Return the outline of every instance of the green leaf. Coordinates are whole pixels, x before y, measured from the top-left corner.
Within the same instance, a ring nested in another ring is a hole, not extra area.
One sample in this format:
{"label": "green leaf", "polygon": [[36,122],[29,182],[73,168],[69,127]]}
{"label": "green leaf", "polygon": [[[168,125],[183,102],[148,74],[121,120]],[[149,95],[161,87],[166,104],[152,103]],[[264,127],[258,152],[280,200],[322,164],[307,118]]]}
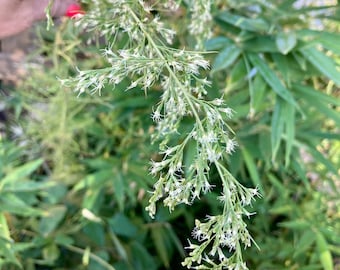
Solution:
{"label": "green leaf", "polygon": [[287,228],[299,230],[304,230],[311,227],[311,224],[305,220],[294,220],[292,221],[282,222],[281,221],[280,226]]}
{"label": "green leaf", "polygon": [[326,49],[330,50],[336,54],[340,55],[340,45],[339,41],[340,37],[339,33],[324,31],[327,29],[324,29],[320,31],[308,29],[301,29],[303,30],[298,30],[297,33],[298,38],[310,43],[312,39],[312,43],[320,44]]}
{"label": "green leaf", "polygon": [[330,106],[328,105],[333,104],[339,106],[340,102],[338,98],[326,95],[310,87],[303,86],[296,84],[294,84],[294,88],[299,95],[307,102],[310,107],[314,107],[315,109],[316,110],[322,113],[328,117],[328,118],[333,119],[338,127],[340,124],[340,114]]}
{"label": "green leaf", "polygon": [[252,104],[251,106],[255,111],[253,112],[260,110],[261,105],[263,105],[264,101],[264,99],[267,87],[266,83],[260,75],[256,75],[254,80],[253,83],[253,91],[250,92]]}
{"label": "green leaf", "polygon": [[295,32],[282,32],[276,35],[276,45],[280,52],[285,55],[287,54],[296,46],[297,42],[296,36]]}
{"label": "green leaf", "polygon": [[278,95],[289,103],[297,107],[299,107],[298,106],[294,98],[291,94],[289,90],[283,85],[281,81],[274,72],[260,56],[256,54],[250,53],[246,54],[254,67],[256,67],[264,79]]}
{"label": "green leaf", "polygon": [[0,237],[8,240],[11,240],[10,235],[10,233],[6,218],[4,214],[2,213],[0,213]]}
{"label": "green leaf", "polygon": [[241,149],[244,160],[250,175],[251,179],[256,187],[258,187],[261,194],[263,195],[264,193],[264,189],[259,174],[257,170],[257,167],[252,157],[252,156],[245,147],[242,147]]}
{"label": "green leaf", "polygon": [[57,227],[65,215],[67,210],[65,206],[63,205],[57,205],[48,209],[46,214],[45,215],[40,221],[39,226],[39,230],[42,234],[46,236],[53,232]]}
{"label": "green leaf", "polygon": [[185,256],[185,252],[182,244],[180,240],[173,229],[169,223],[168,222],[165,226],[165,227],[170,238],[171,238],[175,245],[182,258],[186,257]]}
{"label": "green leaf", "polygon": [[255,37],[251,39],[244,41],[240,43],[240,47],[245,51],[250,52],[262,53],[267,52],[275,53],[279,53],[279,51],[276,45],[275,40],[272,36],[262,36],[258,37]]}
{"label": "green leaf", "polygon": [[5,193],[0,196],[0,211],[3,211],[23,216],[38,216],[43,215],[46,213],[45,212],[37,208],[32,207],[22,200],[17,196],[11,193]]}
{"label": "green leaf", "polygon": [[110,238],[111,238],[114,245],[119,255],[123,260],[128,261],[128,257],[127,253],[117,236],[110,230],[109,235],[110,233]]}
{"label": "green leaf", "polygon": [[6,264],[7,263],[11,263],[17,266],[21,269],[22,269],[21,265],[19,261],[16,257],[14,251],[12,247],[12,243],[2,238],[0,238],[0,258],[4,258],[3,262]]}
{"label": "green leaf", "polygon": [[278,53],[273,53],[271,54],[277,68],[280,72],[284,80],[288,87],[291,87],[291,82],[293,74],[292,73],[296,70],[292,70],[292,68],[288,63],[288,57]]}
{"label": "green leaf", "polygon": [[133,270],[146,270],[144,269],[152,270],[156,270],[157,268],[155,262],[153,258],[146,249],[143,245],[136,241],[131,242],[131,250],[132,254],[131,255],[133,259]]}
{"label": "green leaf", "polygon": [[205,48],[207,51],[218,50],[219,50],[225,47],[233,44],[233,41],[229,38],[223,36],[219,36],[208,40],[205,43]]}
{"label": "green leaf", "polygon": [[312,230],[305,230],[307,231],[303,232],[301,236],[295,246],[295,250],[293,257],[295,258],[299,256],[301,254],[305,252],[312,246],[316,239],[315,234]]}
{"label": "green leaf", "polygon": [[212,65],[212,70],[210,71],[215,72],[224,69],[228,68],[231,64],[232,65],[239,56],[241,52],[241,50],[235,45],[231,45],[229,46],[224,48],[216,57]]}
{"label": "green leaf", "polygon": [[[308,150],[315,160],[320,163],[324,165],[327,169],[329,171],[337,175],[337,170],[333,163],[317,150],[312,146],[307,145],[308,149]],[[330,180],[329,183],[333,183],[334,186],[334,181]],[[335,190],[336,191],[338,189],[335,189]],[[336,188],[335,186],[333,187]]]}
{"label": "green leaf", "polygon": [[94,242],[97,247],[104,247],[106,240],[106,233],[102,224],[93,222],[88,222],[85,227],[84,225],[83,231],[86,236]]}
{"label": "green leaf", "polygon": [[53,261],[57,260],[60,255],[60,252],[58,246],[52,243],[47,246],[43,248],[42,252],[44,260],[45,260],[50,263],[55,262]]}
{"label": "green leaf", "polygon": [[272,185],[277,188],[278,192],[281,195],[279,196],[287,197],[289,193],[288,189],[272,174],[270,172],[268,175],[268,178]]}
{"label": "green leaf", "polygon": [[150,231],[151,232],[151,236],[155,245],[156,249],[157,252],[161,259],[163,263],[166,268],[169,268],[170,264],[170,258],[168,253],[168,249],[166,245],[167,238],[166,240],[165,238],[165,234],[166,236],[164,229],[159,225],[155,226],[153,226]]}
{"label": "green leaf", "polygon": [[340,106],[340,99],[334,96],[328,95],[309,86],[306,86],[298,83],[294,83],[293,86],[294,90],[298,91],[301,95],[302,98],[307,95],[308,96],[316,100],[335,105]]}
{"label": "green leaf", "polygon": [[285,120],[286,148],[285,157],[285,164],[286,168],[288,168],[290,161],[291,154],[295,137],[295,108],[291,104],[285,103],[285,113],[284,111],[285,116],[284,120]]}
{"label": "green leaf", "polygon": [[322,265],[324,270],[333,270],[333,261],[332,256],[325,238],[324,237],[320,232],[316,232],[316,241],[319,255],[320,261]]}
{"label": "green leaf", "polygon": [[23,181],[19,184],[15,182],[8,182],[10,183],[4,185],[1,192],[32,192],[47,189],[51,187],[56,186],[56,183],[50,182],[52,181],[46,182],[38,182],[32,181],[26,180],[28,181]]}
{"label": "green leaf", "polygon": [[118,206],[121,212],[124,208],[125,194],[125,189],[126,183],[125,183],[121,173],[120,172],[116,172],[115,176],[112,180],[113,187],[116,200],[117,200]]}
{"label": "green leaf", "polygon": [[261,158],[265,161],[267,166],[270,167],[271,167],[272,146],[271,145],[271,132],[269,131],[265,132],[263,132],[259,133],[258,140],[259,138],[258,144],[261,154]]}
{"label": "green leaf", "polygon": [[75,244],[74,243],[74,239],[64,234],[59,234],[55,236],[55,243],[61,245],[66,246]]}
{"label": "green leaf", "polygon": [[338,86],[340,86],[340,72],[338,71],[336,66],[333,60],[325,54],[315,48],[311,47],[305,47],[301,49],[300,50],[301,54],[303,54],[306,59],[325,76],[331,80]]}
{"label": "green leaf", "polygon": [[98,212],[103,202],[104,193],[104,189],[103,187],[99,187],[99,189],[88,189],[85,194],[82,205],[83,208],[86,209],[90,210],[92,212]]}
{"label": "green leaf", "polygon": [[245,83],[247,76],[248,73],[244,62],[241,58],[237,60],[237,61],[233,66],[228,74],[228,78],[227,79],[225,92],[228,93],[228,92],[238,88],[245,84]]}
{"label": "green leaf", "polygon": [[7,175],[1,180],[1,186],[2,186],[8,183],[15,182],[22,180],[29,175],[39,167],[43,162],[42,158],[37,160],[29,162],[24,165],[20,166],[21,167],[16,168]]}
{"label": "green leaf", "polygon": [[98,187],[98,188],[103,186],[103,184],[110,180],[110,178],[114,177],[112,167],[111,169],[107,169],[101,170],[95,173],[87,175],[86,177],[77,183],[78,184],[74,186],[73,191],[77,191],[86,188],[94,188]]}
{"label": "green leaf", "polygon": [[281,140],[284,129],[285,120],[283,111],[283,103],[282,99],[278,97],[276,101],[272,118],[271,127],[271,133],[272,157],[272,161],[275,161],[280,145]]}
{"label": "green leaf", "polygon": [[119,213],[109,220],[109,223],[110,227],[114,233],[118,235],[127,237],[131,238],[135,237],[137,233],[137,229],[135,225],[124,215],[120,213]]}
{"label": "green leaf", "polygon": [[238,27],[244,30],[255,32],[268,32],[270,28],[270,26],[264,19],[260,18],[249,18],[233,14],[227,11],[225,11],[219,14],[218,13],[217,19],[228,23],[236,27]]}

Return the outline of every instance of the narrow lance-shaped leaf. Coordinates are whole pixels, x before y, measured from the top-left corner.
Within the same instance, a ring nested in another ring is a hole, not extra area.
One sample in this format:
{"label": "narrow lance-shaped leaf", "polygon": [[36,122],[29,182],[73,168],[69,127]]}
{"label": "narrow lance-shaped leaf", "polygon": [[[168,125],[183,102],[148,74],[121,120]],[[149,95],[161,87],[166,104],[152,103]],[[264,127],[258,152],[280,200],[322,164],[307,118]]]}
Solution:
{"label": "narrow lance-shaped leaf", "polygon": [[285,162],[285,166],[288,167],[290,162],[290,158],[293,146],[293,144],[295,137],[295,108],[291,105],[287,103],[285,105],[285,125],[286,141],[286,145]]}
{"label": "narrow lance-shaped leaf", "polygon": [[256,67],[265,80],[278,95],[289,103],[299,108],[294,98],[290,92],[283,84],[280,79],[279,79],[275,73],[268,65],[259,55],[251,53],[249,53],[248,56],[249,60],[250,60],[254,67]]}
{"label": "narrow lance-shaped leaf", "polygon": [[273,162],[276,158],[276,157],[280,144],[284,127],[284,119],[283,110],[282,106],[283,106],[281,98],[278,97],[276,101],[276,102],[273,113],[271,125],[271,133],[272,153],[272,160]]}
{"label": "narrow lance-shaped leaf", "polygon": [[31,174],[34,171],[42,164],[43,160],[39,159],[34,161],[26,163],[26,164],[19,167],[10,172],[8,175],[3,178],[1,182],[1,186],[5,185],[7,183],[15,181],[19,181]]}
{"label": "narrow lance-shaped leaf", "polygon": [[322,264],[324,270],[333,270],[333,261],[332,256],[325,238],[324,237],[320,232],[317,232],[316,235],[316,241],[319,255],[321,264]]}
{"label": "narrow lance-shaped leaf", "polygon": [[212,65],[212,72],[215,72],[226,68],[233,64],[235,61],[239,56],[241,52],[241,50],[235,45],[232,45],[225,47],[217,56],[215,60]]}
{"label": "narrow lance-shaped leaf", "polygon": [[270,26],[264,19],[260,18],[249,18],[233,14],[229,12],[225,11],[224,11],[217,16],[218,19],[233,25],[240,28],[244,30],[257,32],[260,31],[266,32],[270,30]]}
{"label": "narrow lance-shaped leaf", "polygon": [[309,62],[316,68],[325,76],[331,80],[333,80],[336,85],[340,87],[340,72],[338,71],[336,66],[333,60],[325,54],[315,48],[311,47],[305,47],[301,49],[300,50],[300,51]]}
{"label": "narrow lance-shaped leaf", "polygon": [[169,268],[170,264],[170,260],[168,252],[168,248],[166,244],[167,244],[168,239],[167,239],[164,237],[168,234],[164,234],[165,231],[164,230],[160,224],[151,228],[151,236],[154,242],[156,249],[157,252],[166,268]]}
{"label": "narrow lance-shaped leaf", "polygon": [[250,153],[243,147],[242,149],[242,153],[248,170],[251,177],[252,182],[253,180],[254,185],[258,187],[261,194],[264,194],[264,189],[255,163]]}

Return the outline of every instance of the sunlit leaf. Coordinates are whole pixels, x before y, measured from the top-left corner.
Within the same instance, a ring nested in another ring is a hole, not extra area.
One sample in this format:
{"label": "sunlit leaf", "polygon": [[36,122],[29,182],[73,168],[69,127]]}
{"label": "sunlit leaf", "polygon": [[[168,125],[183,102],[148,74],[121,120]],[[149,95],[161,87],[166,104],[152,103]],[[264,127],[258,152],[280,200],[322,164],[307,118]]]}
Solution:
{"label": "sunlit leaf", "polygon": [[276,43],[277,47],[281,53],[285,55],[289,53],[296,45],[297,43],[296,34],[293,32],[282,32],[276,35]]}
{"label": "sunlit leaf", "polygon": [[318,249],[319,255],[320,260],[324,270],[332,270],[334,269],[333,264],[334,266],[332,256],[325,238],[324,237],[320,232],[317,232],[316,235],[316,241]]}

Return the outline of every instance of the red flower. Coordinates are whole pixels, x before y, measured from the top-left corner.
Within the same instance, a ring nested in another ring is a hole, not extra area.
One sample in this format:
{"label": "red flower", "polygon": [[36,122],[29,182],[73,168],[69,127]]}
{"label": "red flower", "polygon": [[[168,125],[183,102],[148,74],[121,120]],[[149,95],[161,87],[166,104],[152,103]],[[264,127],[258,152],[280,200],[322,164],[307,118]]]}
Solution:
{"label": "red flower", "polygon": [[66,16],[72,18],[79,14],[85,14],[85,12],[81,7],[80,5],[76,4],[71,4],[67,9],[65,15]]}

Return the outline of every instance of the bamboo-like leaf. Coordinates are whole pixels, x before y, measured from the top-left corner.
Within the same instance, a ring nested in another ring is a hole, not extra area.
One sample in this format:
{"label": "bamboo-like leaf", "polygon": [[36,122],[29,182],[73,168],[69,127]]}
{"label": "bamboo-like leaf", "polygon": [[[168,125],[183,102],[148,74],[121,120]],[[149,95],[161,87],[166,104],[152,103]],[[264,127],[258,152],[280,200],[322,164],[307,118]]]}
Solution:
{"label": "bamboo-like leaf", "polygon": [[278,97],[276,101],[272,118],[271,127],[271,134],[272,154],[272,161],[275,161],[279,148],[282,137],[282,133],[283,135],[285,121],[283,111],[283,101]]}
{"label": "bamboo-like leaf", "polygon": [[316,98],[309,95],[301,95],[304,97],[305,101],[307,101],[310,106],[315,108],[318,111],[325,115],[330,119],[333,119],[338,126],[340,125],[340,114],[336,111],[331,108],[328,104],[326,104],[321,100]]}
{"label": "bamboo-like leaf", "polygon": [[250,92],[250,95],[254,95],[251,98],[252,106],[251,106],[255,111],[260,110],[261,105],[265,104],[264,103],[264,100],[267,87],[267,85],[264,80],[260,75],[256,75],[256,76],[253,83],[253,92]]}
{"label": "bamboo-like leaf", "polygon": [[98,186],[102,186],[103,184],[104,183],[110,180],[110,178],[112,178],[114,177],[112,169],[104,169],[92,174],[87,175],[86,177],[77,183],[78,184],[74,186],[73,191],[77,191],[82,189],[85,188],[89,188]]}
{"label": "bamboo-like leaf", "polygon": [[170,238],[171,238],[176,247],[178,252],[179,252],[183,259],[185,256],[185,252],[182,244],[179,238],[174,231],[170,225],[171,224],[166,224],[165,227],[166,228]]}
{"label": "bamboo-like leaf", "polygon": [[308,228],[310,228],[311,224],[305,220],[301,219],[297,219],[299,220],[295,220],[283,222],[280,223],[280,226],[287,228],[299,230],[304,230]]}
{"label": "bamboo-like leaf", "polygon": [[264,190],[263,185],[258,172],[257,169],[257,167],[251,155],[245,147],[241,148],[243,157],[248,170],[251,177],[251,179],[256,187],[258,187],[260,192],[263,196],[264,192]]}
{"label": "bamboo-like leaf", "polygon": [[1,180],[1,186],[5,185],[6,183],[19,181],[31,174],[34,171],[41,165],[43,161],[42,159],[38,159],[27,163],[26,164],[14,169],[13,171],[12,171]]}
{"label": "bamboo-like leaf", "polygon": [[123,211],[124,207],[124,202],[126,194],[125,193],[125,187],[126,183],[125,183],[121,173],[119,172],[118,171],[112,181],[112,183],[114,190],[115,197],[117,201],[119,209],[122,211]]}
{"label": "bamboo-like leaf", "polygon": [[169,268],[170,264],[170,260],[168,252],[168,247],[167,249],[166,243],[167,239],[165,239],[164,228],[163,230],[162,226],[158,225],[151,228],[151,236],[155,245],[156,249],[157,252],[165,267],[168,268]]}
{"label": "bamboo-like leaf", "polygon": [[32,207],[25,202],[17,196],[11,193],[5,193],[0,196],[0,212],[3,211],[22,216],[38,216],[43,215],[46,213],[42,210],[37,208]]}
{"label": "bamboo-like leaf", "polygon": [[229,38],[223,36],[220,36],[213,38],[206,41],[205,44],[205,49],[208,51],[219,50],[225,47],[233,44],[233,41]]}
{"label": "bamboo-like leaf", "polygon": [[295,137],[295,107],[290,104],[286,103],[285,106],[285,119],[284,117],[285,123],[286,145],[285,160],[285,166],[288,168],[290,161],[291,153],[293,148],[293,144]]}
{"label": "bamboo-like leaf", "polygon": [[274,53],[279,53],[279,51],[276,45],[275,40],[272,36],[257,36],[253,38],[245,41],[240,44],[241,47],[244,51],[258,53],[263,53],[267,52]]}
{"label": "bamboo-like leaf", "polygon": [[11,182],[6,185],[2,188],[1,192],[32,192],[41,190],[46,189],[51,187],[56,186],[56,183],[50,182],[44,182],[26,181],[22,181],[19,185],[16,183]]}
{"label": "bamboo-like leaf", "polygon": [[333,96],[328,95],[311,87],[303,85],[298,83],[294,83],[293,86],[294,90],[297,90],[301,95],[301,97],[303,97],[307,95],[316,100],[325,102],[330,104],[334,104],[335,105],[340,106],[340,99]]}
{"label": "bamboo-like leaf", "polygon": [[306,252],[314,243],[316,239],[315,237],[315,233],[311,230],[305,230],[307,231],[303,232],[301,236],[295,246],[296,251],[294,253],[293,257],[297,257],[298,256],[302,253]]}
{"label": "bamboo-like leaf", "polygon": [[109,233],[113,243],[119,255],[123,260],[128,261],[128,256],[126,250],[125,251],[124,247],[118,238],[111,229]]}
{"label": "bamboo-like leaf", "polygon": [[224,91],[228,92],[238,88],[241,85],[245,83],[245,79],[248,73],[244,62],[240,57],[230,70],[228,78],[227,77],[226,90]]}
{"label": "bamboo-like leaf", "polygon": [[268,178],[271,183],[274,187],[276,187],[279,192],[281,196],[285,196],[285,198],[288,194],[288,191],[286,187],[281,183],[282,182],[278,180],[273,174],[269,173],[268,176]]}
{"label": "bamboo-like leaf", "polygon": [[10,233],[6,218],[4,214],[5,213],[0,213],[0,237],[6,239],[10,240]]}
{"label": "bamboo-like leaf", "polygon": [[46,215],[40,220],[39,225],[39,232],[46,236],[53,232],[57,227],[65,215],[67,210],[65,206],[63,205],[57,205],[48,209]]}
{"label": "bamboo-like leaf", "polygon": [[212,72],[215,72],[220,70],[225,69],[234,63],[235,61],[239,56],[241,52],[241,50],[235,45],[232,45],[225,47],[217,56],[212,65]]}
{"label": "bamboo-like leaf", "polygon": [[260,18],[249,18],[233,14],[227,11],[224,11],[217,16],[218,19],[228,23],[236,27],[238,27],[244,30],[256,32],[260,31],[261,32],[265,32],[269,31],[270,26],[264,19]]}
{"label": "bamboo-like leaf", "polygon": [[[324,165],[327,169],[329,171],[337,175],[337,170],[332,162],[321,154],[319,151],[317,151],[314,147],[308,146],[308,150],[315,160],[320,163]],[[329,182],[334,184],[334,182],[332,181]],[[335,186],[334,185],[335,191],[337,190]]]}
{"label": "bamboo-like leaf", "polygon": [[292,73],[291,67],[288,63],[288,57],[281,54],[275,53],[271,53],[272,57],[277,67],[284,79],[284,80],[288,87],[291,87]]}
{"label": "bamboo-like leaf", "polygon": [[320,261],[322,265],[324,270],[333,270],[333,261],[332,256],[325,238],[324,237],[320,232],[316,232],[316,241],[319,254]]}
{"label": "bamboo-like leaf", "polygon": [[340,86],[340,73],[337,69],[335,64],[333,60],[325,54],[315,48],[311,47],[305,47],[301,49],[300,50],[300,51],[309,62],[316,68],[325,76],[331,80],[338,86]]}
{"label": "bamboo-like leaf", "polygon": [[289,90],[285,87],[275,73],[259,55],[251,53],[249,53],[248,56],[249,60],[250,60],[254,67],[256,67],[264,79],[279,96],[291,104],[297,107],[299,107],[298,106],[294,98],[291,94]]}
{"label": "bamboo-like leaf", "polygon": [[[19,260],[16,257],[14,252],[12,248],[12,243],[5,239],[1,238],[0,239],[0,259],[4,258],[3,263],[6,264],[10,263],[15,265],[21,269],[22,269],[22,265],[21,267]],[[4,269],[6,268],[2,268],[0,269]],[[1,264],[1,260],[0,262]]]}
{"label": "bamboo-like leaf", "polygon": [[340,45],[339,41],[340,37],[339,33],[332,32],[328,32],[324,30],[320,31],[308,29],[297,30],[297,36],[310,44],[311,39],[313,43],[320,44],[326,49],[330,50],[335,53],[339,55],[340,53]]}

